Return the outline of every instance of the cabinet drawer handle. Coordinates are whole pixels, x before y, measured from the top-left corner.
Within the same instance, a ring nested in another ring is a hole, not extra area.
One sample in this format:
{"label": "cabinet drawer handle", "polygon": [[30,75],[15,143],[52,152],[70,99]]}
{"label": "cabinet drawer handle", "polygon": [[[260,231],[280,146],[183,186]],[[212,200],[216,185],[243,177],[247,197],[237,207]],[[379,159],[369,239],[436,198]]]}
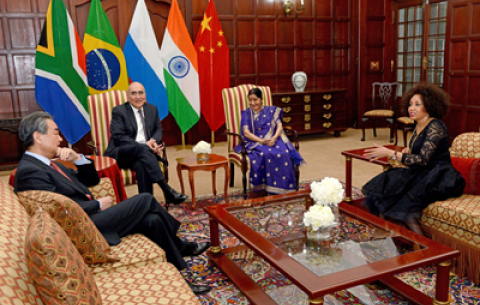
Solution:
{"label": "cabinet drawer handle", "polygon": [[332,126],[332,123],[330,122],[326,123],[325,124],[324,122],[323,127],[328,129],[329,128]]}
{"label": "cabinet drawer handle", "polygon": [[305,130],[310,130],[311,128],[311,124],[309,123],[305,123]]}
{"label": "cabinet drawer handle", "polygon": [[332,105],[333,104],[324,104],[323,107],[326,111],[327,110],[331,109]]}
{"label": "cabinet drawer handle", "polygon": [[292,117],[284,117],[283,120],[283,122],[288,123],[290,123],[292,121]]}
{"label": "cabinet drawer handle", "polygon": [[332,113],[324,113],[323,116],[325,119],[330,119],[332,117]]}
{"label": "cabinet drawer handle", "polygon": [[332,95],[331,97],[331,94],[324,94],[323,96],[324,100],[328,100],[327,101],[331,99]]}
{"label": "cabinet drawer handle", "polygon": [[282,103],[286,103],[286,104],[290,102],[291,100],[291,98],[289,97],[282,97],[281,99]]}
{"label": "cabinet drawer handle", "polygon": [[304,97],[304,101],[305,103],[309,103],[311,100],[311,96],[309,95],[305,95]]}
{"label": "cabinet drawer handle", "polygon": [[311,105],[304,105],[304,111],[308,111],[307,112],[311,111]]}
{"label": "cabinet drawer handle", "polygon": [[291,107],[284,107],[282,108],[285,113],[289,113],[292,109]]}
{"label": "cabinet drawer handle", "polygon": [[311,120],[311,115],[310,114],[306,114],[305,116],[304,114],[304,121],[306,122],[310,122]]}

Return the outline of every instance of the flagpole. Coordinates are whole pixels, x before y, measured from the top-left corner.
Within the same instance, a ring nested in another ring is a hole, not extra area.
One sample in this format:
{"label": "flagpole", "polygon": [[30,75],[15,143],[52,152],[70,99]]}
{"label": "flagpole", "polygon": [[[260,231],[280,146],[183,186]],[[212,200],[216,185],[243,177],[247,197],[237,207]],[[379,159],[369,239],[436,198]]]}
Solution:
{"label": "flagpole", "polygon": [[215,143],[215,135],[213,129],[211,132],[211,147],[220,146],[224,146],[221,144]]}
{"label": "flagpole", "polygon": [[186,145],[185,142],[185,135],[186,134],[182,133],[182,145],[180,146],[175,146],[176,151],[186,149],[190,149],[193,147],[190,145]]}

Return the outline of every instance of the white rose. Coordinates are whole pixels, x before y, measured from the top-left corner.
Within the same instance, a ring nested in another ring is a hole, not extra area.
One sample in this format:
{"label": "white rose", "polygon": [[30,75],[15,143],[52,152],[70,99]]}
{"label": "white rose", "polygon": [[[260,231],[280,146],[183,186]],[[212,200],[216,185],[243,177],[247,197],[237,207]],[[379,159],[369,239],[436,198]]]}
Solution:
{"label": "white rose", "polygon": [[315,205],[310,207],[309,211],[304,214],[304,224],[307,226],[312,226],[312,230],[318,230],[320,227],[329,226],[333,224],[335,218],[330,207],[318,205]]}
{"label": "white rose", "polygon": [[343,200],[344,191],[340,182],[336,178],[326,177],[320,182],[312,182],[311,187],[312,191],[310,195],[313,200],[314,200],[316,204],[323,205],[336,206]]}
{"label": "white rose", "polygon": [[211,152],[211,148],[210,144],[202,140],[203,141],[198,142],[193,148],[193,152],[197,154],[202,153],[206,153],[210,154]]}

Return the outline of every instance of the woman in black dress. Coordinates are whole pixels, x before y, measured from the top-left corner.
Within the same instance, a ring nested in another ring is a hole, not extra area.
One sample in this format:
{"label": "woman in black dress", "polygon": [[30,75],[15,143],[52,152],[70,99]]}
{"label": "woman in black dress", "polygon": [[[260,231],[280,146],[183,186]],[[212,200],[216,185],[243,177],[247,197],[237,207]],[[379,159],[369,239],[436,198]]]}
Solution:
{"label": "woman in black dress", "polygon": [[449,110],[449,96],[440,88],[432,84],[423,83],[412,88],[403,95],[402,110],[407,113],[415,122],[415,128],[408,147],[399,152],[374,144],[374,148],[365,150],[365,158],[377,159],[386,157],[398,160],[409,168],[395,168],[382,173],[375,177],[363,186],[362,192],[367,196],[365,203],[371,213],[383,217],[388,217],[405,222],[411,230],[419,234],[424,235],[420,225],[420,218],[423,209],[433,202],[461,195],[465,186],[465,182],[460,173],[452,167],[449,150],[449,136],[446,126],[441,120]]}

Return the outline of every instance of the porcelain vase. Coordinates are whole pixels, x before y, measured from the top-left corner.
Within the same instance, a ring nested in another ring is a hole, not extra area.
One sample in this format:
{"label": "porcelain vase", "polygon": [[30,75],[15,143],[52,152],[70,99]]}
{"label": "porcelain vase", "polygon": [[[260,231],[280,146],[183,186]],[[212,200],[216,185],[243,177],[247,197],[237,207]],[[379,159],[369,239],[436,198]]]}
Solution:
{"label": "porcelain vase", "polygon": [[295,89],[295,92],[304,92],[306,85],[307,81],[307,77],[306,73],[302,71],[297,71],[299,72],[295,72],[292,76],[292,82]]}

